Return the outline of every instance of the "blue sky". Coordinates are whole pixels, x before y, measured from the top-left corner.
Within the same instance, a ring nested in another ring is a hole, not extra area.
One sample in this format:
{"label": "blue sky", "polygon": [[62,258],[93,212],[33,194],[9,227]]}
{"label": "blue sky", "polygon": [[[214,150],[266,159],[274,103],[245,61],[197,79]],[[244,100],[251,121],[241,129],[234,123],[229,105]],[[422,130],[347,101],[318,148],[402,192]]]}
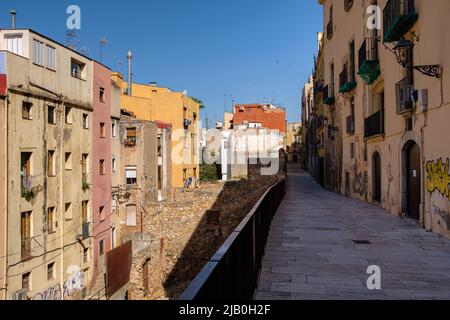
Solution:
{"label": "blue sky", "polygon": [[79,32],[78,47],[88,47],[88,55],[98,60],[100,55],[99,39],[106,37],[109,42],[104,49],[103,62],[114,70],[126,71],[126,55],[128,48],[134,52],[134,80],[143,83],[154,82],[178,91],[188,90],[188,94],[203,100],[207,108],[202,116],[208,116],[210,122],[222,119],[225,108],[225,97],[227,93],[227,109],[231,111],[231,94],[235,103],[270,102],[274,101],[287,109],[289,121],[298,121],[300,116],[300,90],[312,69],[313,55],[316,51],[317,34],[322,28],[322,16],[321,9],[316,0],[168,0],[161,1],[145,0],[112,1],[100,0],[81,1],[49,0],[32,1],[26,0],[2,0],[0,4],[0,28],[10,27],[9,10],[14,8],[18,11],[17,28],[31,28],[61,42],[66,44],[66,9],[71,3],[81,7],[82,28]]}

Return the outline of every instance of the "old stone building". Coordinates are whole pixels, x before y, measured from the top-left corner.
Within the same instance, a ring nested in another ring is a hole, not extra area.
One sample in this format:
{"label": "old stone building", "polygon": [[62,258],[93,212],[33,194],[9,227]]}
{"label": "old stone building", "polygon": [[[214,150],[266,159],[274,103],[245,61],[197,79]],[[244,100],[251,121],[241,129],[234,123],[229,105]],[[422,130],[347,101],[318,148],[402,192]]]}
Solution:
{"label": "old stone building", "polygon": [[120,234],[122,239],[131,234],[143,233],[143,217],[145,210],[157,203],[168,199],[172,193],[171,176],[172,172],[171,161],[171,125],[160,122],[154,122],[138,119],[125,111],[120,120],[120,138],[122,145],[120,170],[123,174],[117,195],[119,206]]}
{"label": "old stone building", "polygon": [[144,84],[132,83],[131,88],[123,79],[122,75],[118,73],[112,73],[112,80],[121,88],[121,106],[128,111],[133,112],[137,118],[143,119],[149,121],[161,121],[172,125],[172,148],[173,152],[172,161],[172,184],[173,188],[194,187],[198,186],[200,170],[199,165],[200,161],[199,142],[200,118],[200,103],[195,99],[182,92],[175,92],[168,88],[150,84]]}
{"label": "old stone building", "polygon": [[425,228],[450,238],[449,163],[449,149],[442,139],[446,121],[450,118],[449,104],[450,78],[448,71],[450,48],[448,42],[441,40],[447,38],[449,29],[446,16],[450,9],[450,2],[445,0],[378,0],[348,1],[320,0],[324,10],[324,28],[325,32],[323,51],[324,84],[328,87],[328,102],[324,100],[324,107],[334,114],[327,120],[338,129],[334,134],[342,139],[343,158],[331,156],[331,162],[342,168],[338,191],[354,198],[375,203],[390,212],[416,221]]}

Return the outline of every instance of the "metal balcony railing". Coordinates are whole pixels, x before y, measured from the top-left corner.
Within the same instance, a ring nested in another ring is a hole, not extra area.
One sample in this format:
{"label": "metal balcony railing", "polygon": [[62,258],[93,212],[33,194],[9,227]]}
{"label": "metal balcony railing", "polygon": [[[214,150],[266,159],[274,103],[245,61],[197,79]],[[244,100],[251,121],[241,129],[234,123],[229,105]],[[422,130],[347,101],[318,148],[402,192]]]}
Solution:
{"label": "metal balcony railing", "polygon": [[385,111],[381,110],[371,115],[371,116],[365,119],[365,138],[368,138],[384,134],[384,112]]}
{"label": "metal balcony railing", "polygon": [[403,36],[414,24],[418,20],[418,15],[415,10],[414,0],[389,0],[386,5],[383,11],[384,42],[392,42],[400,40]]}
{"label": "metal balcony railing", "polygon": [[283,180],[270,188],[231,235],[184,292],[179,299],[183,301],[201,301],[208,300],[215,301],[231,299],[238,300],[252,300],[256,288],[271,222],[285,194],[285,181]]}
{"label": "metal balcony railing", "polygon": [[406,76],[405,78],[399,81],[396,85],[396,110],[398,114],[402,113],[412,111],[414,104],[412,98],[412,91],[414,90],[414,86],[408,82],[408,78]]}
{"label": "metal balcony railing", "polygon": [[323,102],[328,105],[330,105],[334,104],[335,100],[335,94],[334,83],[330,83],[323,88]]}
{"label": "metal balcony railing", "polygon": [[358,55],[358,73],[363,80],[368,84],[373,83],[378,77],[381,73],[379,58],[378,43],[378,39],[374,38],[365,38],[359,50]]}

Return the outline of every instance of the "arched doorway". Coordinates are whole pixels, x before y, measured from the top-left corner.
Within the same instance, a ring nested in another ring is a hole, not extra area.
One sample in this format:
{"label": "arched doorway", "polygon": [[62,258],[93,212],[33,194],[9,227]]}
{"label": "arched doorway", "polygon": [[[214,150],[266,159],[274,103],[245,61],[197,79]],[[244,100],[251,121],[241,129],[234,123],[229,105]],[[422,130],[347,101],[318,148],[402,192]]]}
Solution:
{"label": "arched doorway", "polygon": [[373,155],[372,159],[373,185],[373,201],[376,202],[381,203],[381,157],[379,153],[375,152]]}
{"label": "arched doorway", "polygon": [[405,206],[408,217],[416,221],[420,221],[421,187],[421,180],[420,149],[416,142],[411,141],[406,144],[403,151],[404,151],[405,165],[403,170],[406,170],[404,174],[406,181],[405,192],[406,190],[406,206]]}

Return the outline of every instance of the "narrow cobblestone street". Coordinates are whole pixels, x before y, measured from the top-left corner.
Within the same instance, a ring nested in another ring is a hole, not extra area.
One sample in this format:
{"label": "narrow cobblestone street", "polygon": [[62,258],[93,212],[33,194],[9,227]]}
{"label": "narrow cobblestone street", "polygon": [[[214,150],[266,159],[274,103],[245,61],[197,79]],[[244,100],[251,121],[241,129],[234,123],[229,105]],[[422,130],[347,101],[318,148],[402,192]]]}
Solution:
{"label": "narrow cobblestone street", "polygon": [[[295,168],[290,168],[287,193],[273,222],[267,246],[258,289],[255,294],[255,299],[292,299],[296,300],[313,299],[443,299],[450,299],[450,241],[428,232],[414,223],[389,214],[374,205],[353,200],[324,190],[305,172]],[[381,290],[368,290],[366,283],[370,275],[366,273],[370,265],[378,265],[381,269]],[[371,244],[356,244],[361,241]]]}

